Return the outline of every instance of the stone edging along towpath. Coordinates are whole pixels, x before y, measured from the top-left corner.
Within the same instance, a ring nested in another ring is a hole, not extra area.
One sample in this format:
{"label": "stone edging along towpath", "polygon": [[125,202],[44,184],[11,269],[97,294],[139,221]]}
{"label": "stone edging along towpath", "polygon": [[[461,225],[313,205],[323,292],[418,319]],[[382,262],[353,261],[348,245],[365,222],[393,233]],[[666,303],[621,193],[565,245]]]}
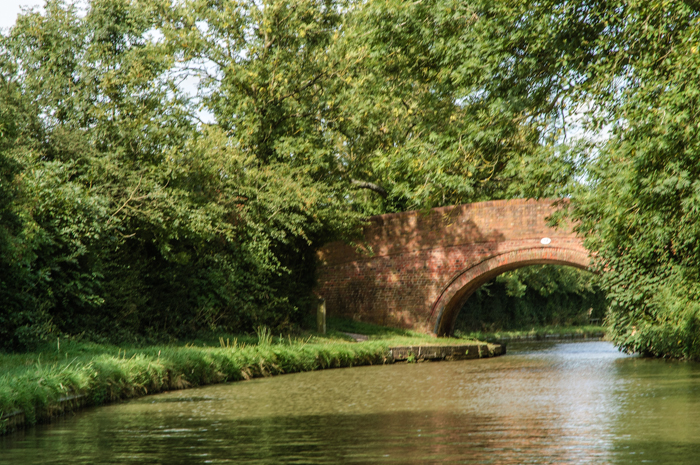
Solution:
{"label": "stone edging along towpath", "polygon": [[484,358],[492,357],[506,354],[506,346],[502,344],[466,344],[464,345],[426,345],[393,347],[389,349],[391,357],[394,362],[407,361],[437,361],[444,360],[448,361]]}

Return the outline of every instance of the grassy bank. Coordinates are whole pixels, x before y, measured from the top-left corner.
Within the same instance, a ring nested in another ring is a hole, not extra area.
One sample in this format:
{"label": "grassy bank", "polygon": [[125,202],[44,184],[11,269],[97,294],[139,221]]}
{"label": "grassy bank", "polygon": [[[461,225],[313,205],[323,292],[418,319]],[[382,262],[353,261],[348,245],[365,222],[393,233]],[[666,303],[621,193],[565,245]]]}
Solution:
{"label": "grassy bank", "polygon": [[36,352],[20,354],[0,354],[0,418],[0,433],[8,431],[20,415],[25,425],[44,422],[66,410],[73,410],[83,406],[97,405],[169,390],[290,373],[333,368],[387,363],[389,347],[402,345],[461,344],[467,342],[463,339],[437,339],[416,333],[389,329],[375,329],[369,340],[357,343],[337,329],[331,329],[328,335],[274,336],[263,330],[257,336],[225,336],[162,346],[122,347],[71,340],[58,340]]}
{"label": "grassy bank", "polygon": [[486,341],[491,342],[502,342],[524,340],[537,340],[558,339],[581,338],[597,338],[604,337],[607,333],[607,328],[596,325],[588,325],[584,326],[554,326],[538,327],[525,330],[500,331],[496,332],[475,332],[463,333],[456,331],[456,337]]}

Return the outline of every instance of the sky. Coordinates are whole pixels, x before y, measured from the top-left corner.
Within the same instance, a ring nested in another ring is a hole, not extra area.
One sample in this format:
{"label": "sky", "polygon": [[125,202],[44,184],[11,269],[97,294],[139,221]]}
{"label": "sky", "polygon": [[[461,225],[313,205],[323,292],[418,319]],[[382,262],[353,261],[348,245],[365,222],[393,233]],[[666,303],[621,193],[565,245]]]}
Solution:
{"label": "sky", "polygon": [[20,6],[38,6],[43,5],[44,1],[42,0],[0,0],[0,28],[5,29],[5,30],[10,27],[15,23],[17,16],[20,12]]}

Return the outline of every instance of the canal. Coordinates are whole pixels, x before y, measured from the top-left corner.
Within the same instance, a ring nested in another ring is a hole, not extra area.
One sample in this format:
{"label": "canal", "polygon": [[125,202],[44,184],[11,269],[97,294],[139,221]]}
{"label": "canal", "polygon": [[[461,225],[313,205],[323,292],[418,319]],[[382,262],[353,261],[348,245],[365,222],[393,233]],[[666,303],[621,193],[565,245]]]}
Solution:
{"label": "canal", "polygon": [[310,372],[167,393],[89,410],[58,421],[0,438],[0,464],[70,464],[203,464],[208,463],[273,464],[398,463],[553,464],[572,463],[619,464],[654,463],[697,464],[700,456],[700,364],[646,359],[624,355],[607,342],[511,344],[505,357],[458,362],[403,364]]}

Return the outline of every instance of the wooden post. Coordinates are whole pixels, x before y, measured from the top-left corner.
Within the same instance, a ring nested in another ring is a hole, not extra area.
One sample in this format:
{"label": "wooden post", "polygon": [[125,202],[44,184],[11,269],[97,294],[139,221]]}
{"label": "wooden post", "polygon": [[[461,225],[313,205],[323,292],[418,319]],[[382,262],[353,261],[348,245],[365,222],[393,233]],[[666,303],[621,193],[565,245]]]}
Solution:
{"label": "wooden post", "polygon": [[325,299],[321,298],[319,301],[317,309],[317,332],[322,334],[326,334],[326,306]]}

